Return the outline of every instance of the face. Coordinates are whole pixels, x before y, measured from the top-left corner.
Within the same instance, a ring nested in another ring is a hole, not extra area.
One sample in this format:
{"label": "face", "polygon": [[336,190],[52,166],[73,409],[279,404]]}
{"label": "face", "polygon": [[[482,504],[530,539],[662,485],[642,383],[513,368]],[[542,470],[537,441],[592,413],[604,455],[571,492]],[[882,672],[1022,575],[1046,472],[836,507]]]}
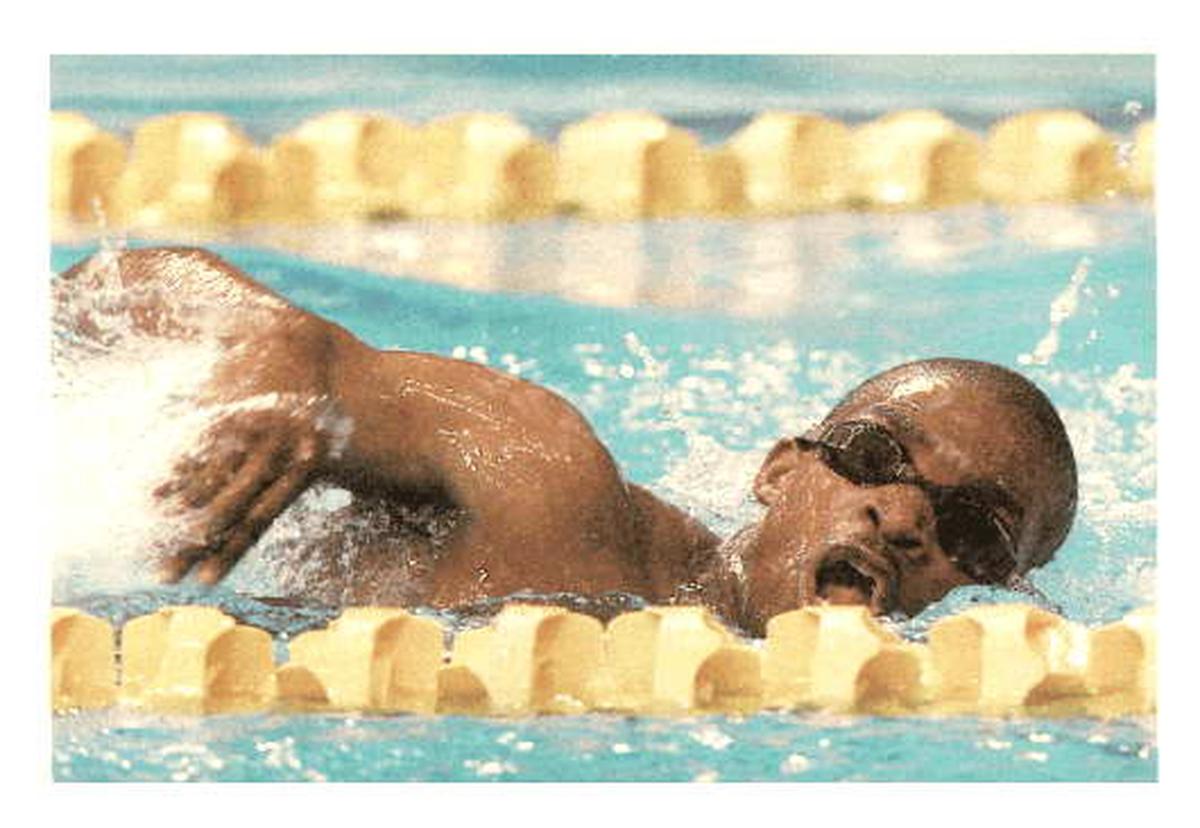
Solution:
{"label": "face", "polygon": [[[813,444],[784,439],[776,445],[758,475],[754,492],[769,509],[758,529],[754,550],[744,563],[746,626],[761,628],[771,616],[812,602],[868,604],[874,612],[915,614],[959,585],[998,580],[981,574],[977,549],[998,549],[1017,553],[1013,571],[1028,569],[1029,550],[1057,531],[1053,521],[1062,521],[1064,497],[1074,498],[1073,484],[1051,460],[1044,438],[1029,416],[984,387],[930,373],[916,375],[838,409],[810,437],[881,431],[903,450],[904,472],[862,482]],[[865,467],[878,466],[879,452],[851,457]]]}

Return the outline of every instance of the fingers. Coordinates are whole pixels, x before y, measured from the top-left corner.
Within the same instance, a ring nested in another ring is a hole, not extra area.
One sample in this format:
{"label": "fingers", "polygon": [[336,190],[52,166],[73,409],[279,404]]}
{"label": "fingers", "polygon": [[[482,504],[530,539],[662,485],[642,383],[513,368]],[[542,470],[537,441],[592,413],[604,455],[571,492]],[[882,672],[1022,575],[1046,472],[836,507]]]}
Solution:
{"label": "fingers", "polygon": [[196,555],[180,554],[162,557],[158,562],[157,569],[158,580],[162,583],[171,584],[176,583],[185,576],[196,560]]}
{"label": "fingers", "polygon": [[[204,506],[194,520],[193,531],[183,538],[173,553],[162,560],[159,570],[160,578],[168,583],[177,582],[200,560],[207,556],[215,546],[219,546],[227,529],[249,510],[260,491],[268,487],[281,460],[282,438],[276,437],[256,447],[252,456],[227,480],[224,488]],[[186,495],[181,491],[178,495],[189,505]]]}
{"label": "fingers", "polygon": [[214,543],[222,533],[242,517],[262,490],[266,488],[287,463],[291,453],[287,451],[286,436],[276,433],[265,436],[261,443],[255,447],[252,454],[203,507],[207,529],[206,546]]}
{"label": "fingers", "polygon": [[317,464],[319,443],[315,436],[305,435],[292,447],[286,437],[277,433],[266,436],[250,457],[227,480],[227,485],[204,505],[199,534],[160,561],[159,578],[166,583],[177,582],[199,563],[197,576],[203,583],[212,584],[222,579],[272,522],[307,484]]}
{"label": "fingers", "polygon": [[154,497],[161,499],[173,499],[176,512],[186,508],[194,509],[204,506],[229,484],[231,477],[241,469],[247,460],[248,453],[244,446],[226,446],[201,455],[188,457],[176,464],[172,479],[153,490]]}
{"label": "fingers", "polygon": [[197,578],[203,583],[211,585],[222,579],[307,483],[311,468],[298,465],[291,467],[273,483],[264,490],[239,523],[230,530],[219,548],[202,563],[197,571]]}

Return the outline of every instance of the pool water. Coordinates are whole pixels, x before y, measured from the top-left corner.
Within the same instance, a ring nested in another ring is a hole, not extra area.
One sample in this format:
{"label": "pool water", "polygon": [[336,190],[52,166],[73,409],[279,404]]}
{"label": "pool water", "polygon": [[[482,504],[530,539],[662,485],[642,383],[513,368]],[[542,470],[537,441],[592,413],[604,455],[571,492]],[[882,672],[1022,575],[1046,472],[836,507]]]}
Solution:
{"label": "pool water", "polygon": [[[346,327],[375,346],[425,350],[487,364],[554,388],[583,411],[626,474],[727,534],[756,515],[748,484],[772,441],[813,424],[848,389],[878,370],[918,357],[953,356],[990,360],[1022,371],[1046,391],[1063,416],[1080,464],[1080,502],[1076,526],[1055,559],[1031,578],[1073,620],[1096,626],[1156,600],[1155,218],[1152,206],[1116,199],[1095,205],[997,209],[980,206],[902,215],[829,214],[765,220],[690,219],[600,224],[558,218],[507,225],[428,222],[173,233],[168,240],[208,245],[289,299]],[[667,719],[590,716],[511,720],[349,715],[165,717],[118,708],[53,717],[53,778],[74,781],[272,780],[1143,781],[1159,777],[1155,720],[928,719],[776,714]],[[855,124],[896,109],[933,107],[979,133],[1004,116],[1035,108],[1079,107],[1124,142],[1155,111],[1154,59],[1147,56],[445,56],[430,57],[58,56],[51,61],[51,106],[76,110],[125,136],[146,117],[184,110],[223,111],[261,144],[321,112],[344,107],[387,111],[413,122],[469,110],[508,111],[547,140],[566,124],[604,109],[649,108],[715,144],[765,109],[816,110]],[[206,364],[207,355],[140,353],[134,363],[84,362],[56,389],[58,441],[53,599],[119,623],[171,603],[208,603],[275,633],[278,659],[292,636],[330,621],[330,607],[272,600],[296,590],[287,551],[294,536],[320,530],[338,491],[311,490],[280,518],[220,588],[154,586],[137,557],[154,524],[121,484],[144,479],[169,435],[151,435],[140,424]],[[964,587],[898,628],[918,640],[932,621],[977,603],[1019,598],[999,590]],[[98,249],[98,240],[64,234],[50,250],[55,272]]]}
{"label": "pool water", "polygon": [[[209,245],[287,298],[341,324],[375,346],[425,350],[484,363],[554,388],[582,409],[630,479],[649,486],[727,534],[756,514],[747,484],[774,439],[803,430],[862,378],[903,360],[940,355],[981,358],[1022,370],[1046,390],[1064,418],[1080,463],[1081,497],[1076,527],[1054,561],[1032,577],[1070,619],[1095,626],[1155,600],[1154,214],[1142,205],[1116,202],[1099,206],[1037,208],[1035,216],[983,208],[894,216],[811,216],[769,221],[663,221],[632,225],[583,225],[558,219],[487,228],[451,223],[340,228],[336,235],[359,244],[319,251],[283,252],[288,238],[261,233]],[[119,710],[55,718],[56,779],[823,779],[1154,779],[1157,762],[1153,722],[840,719],[783,715],[664,721],[593,717],[485,723],[458,719],[260,716],[170,720]],[[313,491],[287,512],[219,589],[157,588],[134,567],[116,581],[100,579],[88,556],[57,567],[53,597],[118,622],[172,602],[209,602],[277,634],[281,659],[289,636],[329,621],[329,608],[258,600],[288,593],[287,539],[298,530],[318,530],[328,492]],[[932,621],[977,602],[1020,599],[1001,590],[963,588],[900,627],[917,639]],[[479,280],[470,290],[446,283],[444,249],[455,249]],[[53,247],[52,266],[59,270],[97,248],[94,243]],[[605,293],[596,292],[597,268],[609,268]],[[376,271],[344,264],[356,257],[378,264]]]}
{"label": "pool water", "polygon": [[339,716],[257,716],[174,719],[108,711],[57,720],[53,758],[57,780],[130,781],[623,781],[685,782],[788,781],[1142,781],[1155,779],[1157,754],[1146,725],[1138,722],[852,719],[765,713],[744,719],[718,718],[659,719],[605,716],[526,719],[517,721],[459,718]]}

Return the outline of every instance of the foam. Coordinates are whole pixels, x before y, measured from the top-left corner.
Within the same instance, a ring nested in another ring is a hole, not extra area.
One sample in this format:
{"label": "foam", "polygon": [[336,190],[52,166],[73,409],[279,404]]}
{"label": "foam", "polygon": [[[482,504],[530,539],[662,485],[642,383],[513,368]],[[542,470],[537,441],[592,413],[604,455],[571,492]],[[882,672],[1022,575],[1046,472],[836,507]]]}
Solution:
{"label": "foam", "polygon": [[162,512],[151,492],[169,477],[173,464],[194,446],[216,412],[195,406],[197,392],[216,364],[219,349],[211,342],[184,344],[132,339],[123,341],[121,347],[92,350],[65,342],[54,363],[59,375],[54,397],[54,446],[52,469],[53,512],[63,517],[54,522],[51,544],[55,595],[62,595],[84,586],[91,590],[135,588],[151,583],[148,566],[154,551],[174,533],[185,528]]}

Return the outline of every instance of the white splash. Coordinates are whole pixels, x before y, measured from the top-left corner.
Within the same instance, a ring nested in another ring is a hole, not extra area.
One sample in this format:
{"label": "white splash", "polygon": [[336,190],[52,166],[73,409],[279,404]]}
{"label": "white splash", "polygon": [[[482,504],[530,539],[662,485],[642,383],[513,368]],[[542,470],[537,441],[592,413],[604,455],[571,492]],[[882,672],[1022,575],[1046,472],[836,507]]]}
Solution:
{"label": "white splash", "polygon": [[119,349],[81,357],[76,353],[60,354],[55,364],[59,374],[54,399],[54,457],[52,466],[54,590],[57,594],[73,581],[84,581],[89,589],[120,588],[149,585],[151,578],[147,568],[152,550],[168,530],[151,492],[166,479],[176,458],[195,444],[213,414],[195,405],[195,395],[214,367],[219,353],[213,342],[183,345],[131,341]]}
{"label": "white splash", "polygon": [[1086,280],[1091,267],[1091,260],[1085,256],[1080,261],[1073,272],[1065,289],[1050,304],[1050,328],[1046,334],[1030,353],[1025,353],[1018,356],[1018,362],[1023,365],[1047,365],[1060,349],[1060,329],[1063,323],[1077,312],[1079,305],[1081,290]]}

